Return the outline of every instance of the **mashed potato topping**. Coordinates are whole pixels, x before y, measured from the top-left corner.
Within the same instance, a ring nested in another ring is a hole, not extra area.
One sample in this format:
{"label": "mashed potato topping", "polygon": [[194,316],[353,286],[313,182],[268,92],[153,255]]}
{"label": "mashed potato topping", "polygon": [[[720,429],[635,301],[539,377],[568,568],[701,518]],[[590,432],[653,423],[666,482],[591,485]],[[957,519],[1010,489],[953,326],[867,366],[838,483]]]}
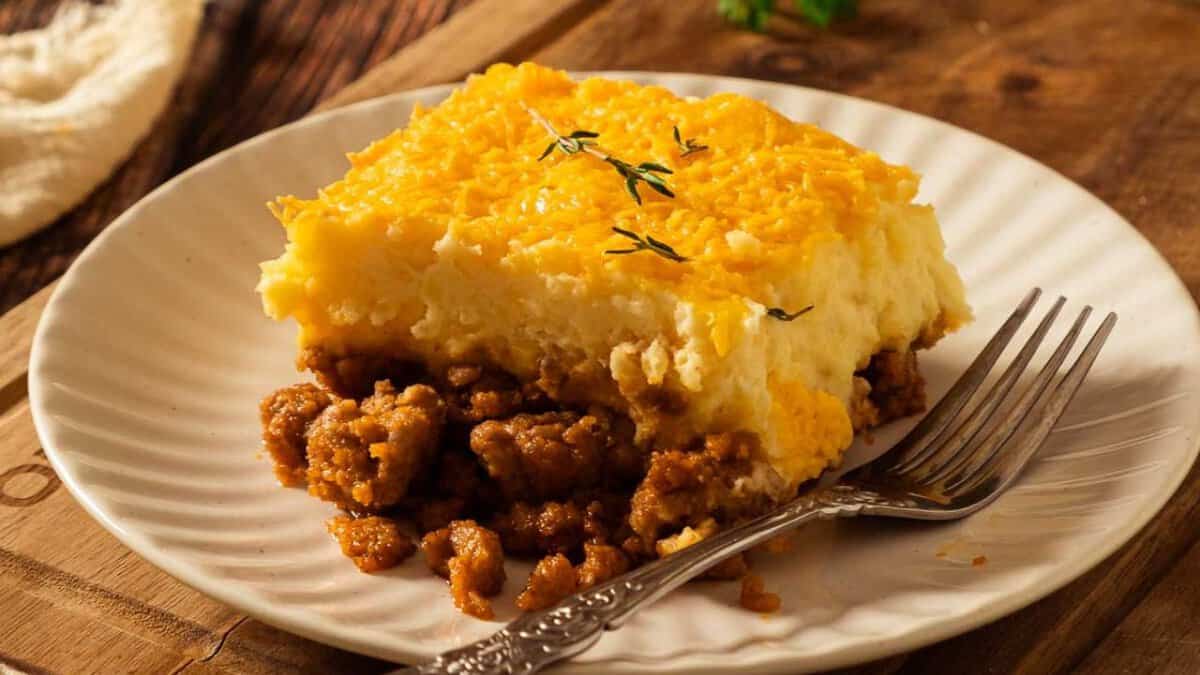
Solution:
{"label": "mashed potato topping", "polygon": [[[548,356],[565,372],[590,374],[576,398],[593,398],[628,413],[638,426],[638,441],[657,446],[720,431],[749,431],[761,437],[762,459],[791,487],[822,472],[851,443],[854,375],[877,352],[929,344],[970,318],[959,276],[948,261],[932,207],[915,204],[918,176],[811,125],[792,122],[762,103],[730,93],[692,101],[661,88],[598,78],[575,82],[562,72],[530,64],[494,66],[432,109],[415,111],[409,124],[352,156],[348,174],[312,199],[281,197],[271,207],[289,235],[285,254],[263,264],[259,290],[269,316],[298,320],[301,348],[319,348],[334,355],[381,354],[441,365],[466,360],[486,360],[526,380],[543,375]],[[612,167],[592,156],[556,154],[537,160],[550,139],[525,108],[539,110],[562,134],[581,128],[599,133],[598,144],[618,158],[664,164],[674,199],[643,188],[639,206]],[[614,226],[665,242],[688,259],[682,263],[645,251],[623,256],[604,253],[630,245]],[[682,157],[672,129],[709,147]],[[668,415],[650,415],[643,409],[664,397],[674,402]],[[814,309],[789,322],[771,316],[771,307],[793,312],[811,305]]]}

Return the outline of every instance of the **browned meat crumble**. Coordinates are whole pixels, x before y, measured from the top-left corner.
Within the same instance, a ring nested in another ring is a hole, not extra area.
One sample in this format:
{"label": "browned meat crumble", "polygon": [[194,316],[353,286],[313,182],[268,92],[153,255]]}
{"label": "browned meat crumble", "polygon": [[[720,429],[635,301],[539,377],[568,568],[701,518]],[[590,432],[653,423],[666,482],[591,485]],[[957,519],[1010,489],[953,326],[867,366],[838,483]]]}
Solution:
{"label": "browned meat crumble", "polygon": [[585,590],[610,580],[628,571],[630,567],[630,560],[621,549],[611,545],[594,543],[583,544],[584,560],[576,569],[577,586],[579,590]]}
{"label": "browned meat crumble", "polygon": [[503,564],[504,556],[499,537],[493,532],[471,520],[455,520],[445,528],[427,533],[420,544],[430,570],[449,580],[451,592],[455,605],[465,613],[483,619],[493,619],[494,613],[488,598],[499,593],[505,580]]}
{"label": "browned meat crumble", "polygon": [[742,580],[740,599],[741,606],[751,611],[763,613],[770,613],[777,612],[781,606],[781,599],[777,594],[765,591],[763,579],[755,574],[748,574]]}
{"label": "browned meat crumble", "polygon": [[762,504],[734,489],[736,481],[751,472],[750,458],[758,441],[755,437],[737,432],[708,435],[699,449],[662,451],[652,454],[645,478],[632,496],[630,524],[635,534],[641,538],[642,550],[649,552],[666,529],[684,525],[696,525],[718,513],[731,521]]}
{"label": "browned meat crumble", "polygon": [[594,407],[585,414],[567,411],[517,415],[508,419],[487,421],[475,427],[470,436],[471,449],[478,455],[488,473],[508,499],[542,500],[569,497],[579,490],[628,481],[637,476],[642,464],[642,455],[633,444],[633,425],[603,409]]}
{"label": "browned meat crumble", "polygon": [[534,506],[524,502],[516,502],[509,511],[498,515],[492,526],[499,534],[507,552],[523,555],[533,555],[551,553],[567,553],[579,547],[587,536],[584,529],[585,511],[572,502],[559,502],[550,501]]}
{"label": "browned meat crumble", "polygon": [[407,493],[410,483],[419,477],[435,456],[444,415],[444,404],[432,388],[425,385],[412,385],[398,393],[389,381],[383,380],[375,384],[375,393],[358,403],[351,399],[339,399],[324,410],[309,427],[307,448],[309,493],[324,500],[333,502],[350,511],[373,512],[394,505]]}
{"label": "browned meat crumble", "polygon": [[450,419],[454,422],[466,424],[480,423],[486,420],[506,418],[526,411],[549,408],[551,402],[546,395],[534,385],[521,386],[514,378],[505,374],[487,370],[477,365],[456,365],[448,368],[442,380],[445,384],[444,391],[449,407]]}
{"label": "browned meat crumble", "polygon": [[586,590],[626,572],[630,567],[629,559],[619,548],[605,544],[585,543],[583,547],[584,561],[577,566],[572,566],[569,558],[561,553],[551,554],[541,559],[531,574],[523,591],[516,600],[518,608],[529,612],[551,607],[577,591]]}
{"label": "browned meat crumble", "polygon": [[312,384],[304,383],[280,389],[263,399],[260,406],[264,445],[274,461],[275,475],[282,484],[287,486],[304,485],[307,468],[307,434],[312,422],[331,404],[331,397],[327,392]]}
{"label": "browned meat crumble", "polygon": [[534,611],[551,607],[576,591],[577,585],[576,573],[570,561],[565,555],[559,553],[545,557],[538,562],[528,580],[525,588],[516,600],[517,608],[527,611]]}
{"label": "browned meat crumble", "polygon": [[416,545],[411,538],[401,532],[396,522],[388,518],[373,516],[357,518],[343,515],[330,519],[327,525],[330,532],[339,543],[343,554],[352,559],[359,569],[365,572],[375,572],[393,567],[412,555],[416,549]]}
{"label": "browned meat crumble", "polygon": [[[738,489],[750,472],[758,440],[752,435],[734,432],[712,434],[685,443],[675,439],[651,452],[646,438],[636,438],[632,421],[613,407],[577,405],[598,373],[560,370],[548,359],[536,381],[523,383],[502,371],[474,364],[455,365],[430,374],[400,359],[333,355],[309,349],[299,359],[323,383],[288,386],[266,397],[260,405],[264,443],[283,485],[306,485],[310,493],[350,513],[330,520],[328,528],[347,556],[363,571],[379,571],[400,563],[416,549],[409,532],[422,533],[420,547],[431,570],[448,579],[455,604],[465,613],[485,619],[494,616],[490,600],[504,585],[504,554],[540,559],[516,603],[525,611],[549,607],[576,591],[594,587],[648,560],[673,553],[770,506],[765,497]],[[924,387],[913,353],[880,352],[858,376],[851,413],[856,430],[924,410]],[[761,578],[748,574],[748,558],[739,554],[706,571],[704,579],[743,579],[741,604],[757,612],[777,611],[780,598],[764,590]],[[650,414],[666,429],[680,404],[664,392],[650,386],[637,392],[591,391],[593,396],[638,400],[635,413],[644,423]],[[787,548],[783,539],[758,548],[774,552]]]}

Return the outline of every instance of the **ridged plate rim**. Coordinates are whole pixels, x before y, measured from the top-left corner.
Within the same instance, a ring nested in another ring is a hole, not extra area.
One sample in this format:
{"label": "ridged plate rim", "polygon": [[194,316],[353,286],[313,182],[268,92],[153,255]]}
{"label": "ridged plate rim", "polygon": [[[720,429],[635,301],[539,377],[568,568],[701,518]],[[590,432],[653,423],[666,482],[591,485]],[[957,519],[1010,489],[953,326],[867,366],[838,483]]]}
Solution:
{"label": "ridged plate rim", "polygon": [[[77,475],[74,463],[59,445],[59,427],[47,405],[47,368],[56,355],[45,346],[47,334],[69,319],[62,298],[81,280],[83,270],[105,252],[105,248],[151,204],[162,199],[188,177],[213,170],[235,154],[271,142],[278,135],[321,125],[334,119],[429,96],[439,96],[459,85],[439,85],[413,90],[320,113],[253,138],[197,164],[149,194],[117,219],[87,247],[61,280],[39,322],[30,359],[29,393],[32,413],[43,448],[62,481],[87,512],[116,537],[153,564],[200,591],[261,620],[313,639],[382,658],[403,659],[429,654],[431,649],[412,639],[406,643],[380,644],[335,631],[317,616],[298,614],[242,591],[239,586],[178,558],[146,537],[144,533],[121,522]],[[1200,449],[1200,443],[1193,436],[1178,473],[1167,481],[1168,489],[1152,497],[1087,555],[1058,564],[1037,588],[1026,588],[967,614],[946,617],[923,629],[880,640],[861,635],[855,644],[817,653],[792,651],[785,640],[751,640],[726,651],[693,651],[682,657],[657,661],[618,656],[604,661],[573,665],[574,672],[735,672],[750,665],[766,672],[833,668],[880,658],[920,647],[970,630],[1028,605],[1073,581],[1119,548],[1158,513],[1186,476]],[[925,116],[867,100],[799,86],[740,78],[673,73],[605,71],[587,73],[685,89],[698,87],[714,91],[770,92],[773,97],[801,93],[926,125],[961,136],[1027,163],[1077,191],[1075,198],[1120,220],[1134,240],[1152,251],[1160,267],[1175,280],[1177,299],[1190,309],[1190,346],[1200,345],[1200,316],[1186,288],[1159,253],[1119,214],[1061,174],[1012,149],[974,133]],[[1188,374],[1195,383],[1195,368]]]}

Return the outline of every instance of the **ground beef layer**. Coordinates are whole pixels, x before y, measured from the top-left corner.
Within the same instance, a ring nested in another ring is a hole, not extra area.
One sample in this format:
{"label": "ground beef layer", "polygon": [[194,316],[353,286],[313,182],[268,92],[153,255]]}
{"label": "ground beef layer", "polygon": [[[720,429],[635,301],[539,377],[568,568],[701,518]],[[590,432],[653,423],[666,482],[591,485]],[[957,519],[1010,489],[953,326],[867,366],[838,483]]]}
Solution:
{"label": "ground beef layer", "polygon": [[[657,448],[636,437],[632,421],[604,406],[566,403],[550,377],[523,384],[500,370],[473,364],[455,365],[435,374],[399,360],[368,357],[334,357],[309,351],[302,362],[317,374],[320,385],[298,384],[273,392],[260,403],[264,445],[273,460],[276,477],[286,486],[306,486],[310,494],[345,511],[327,525],[343,551],[364,573],[395,567],[420,548],[430,570],[448,580],[454,604],[466,614],[487,619],[494,615],[489,599],[499,593],[505,581],[504,558],[509,555],[538,560],[516,604],[526,612],[552,606],[566,596],[602,583],[644,562],[679,551],[730,524],[774,506],[767,498],[738,488],[752,472],[758,438],[737,432],[711,434],[676,447]],[[858,430],[924,410],[924,387],[914,352],[880,352],[857,377],[850,417]],[[708,571],[706,579],[743,579],[742,605],[757,612],[776,611],[780,598],[763,590],[762,580],[748,575],[747,557],[737,555]]]}

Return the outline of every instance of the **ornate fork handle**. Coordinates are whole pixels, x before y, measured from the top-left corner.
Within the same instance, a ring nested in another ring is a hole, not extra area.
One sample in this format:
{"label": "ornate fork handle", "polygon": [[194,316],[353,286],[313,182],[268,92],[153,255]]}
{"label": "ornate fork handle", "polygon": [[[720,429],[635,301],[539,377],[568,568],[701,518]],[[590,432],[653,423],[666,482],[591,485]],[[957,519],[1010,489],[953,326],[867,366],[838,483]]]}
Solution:
{"label": "ornate fork handle", "polygon": [[474,675],[491,674],[516,675],[534,673],[553,663],[580,653],[594,644],[605,630],[617,628],[635,612],[660,598],[721,560],[759,544],[787,530],[816,519],[829,519],[916,506],[908,497],[892,498],[854,486],[842,484],[807,494],[769,513],[715,535],[666,558],[648,564],[620,577],[568,598],[554,608],[522,616],[489,638],[443,654],[431,662],[395,672],[426,675],[458,673]]}

